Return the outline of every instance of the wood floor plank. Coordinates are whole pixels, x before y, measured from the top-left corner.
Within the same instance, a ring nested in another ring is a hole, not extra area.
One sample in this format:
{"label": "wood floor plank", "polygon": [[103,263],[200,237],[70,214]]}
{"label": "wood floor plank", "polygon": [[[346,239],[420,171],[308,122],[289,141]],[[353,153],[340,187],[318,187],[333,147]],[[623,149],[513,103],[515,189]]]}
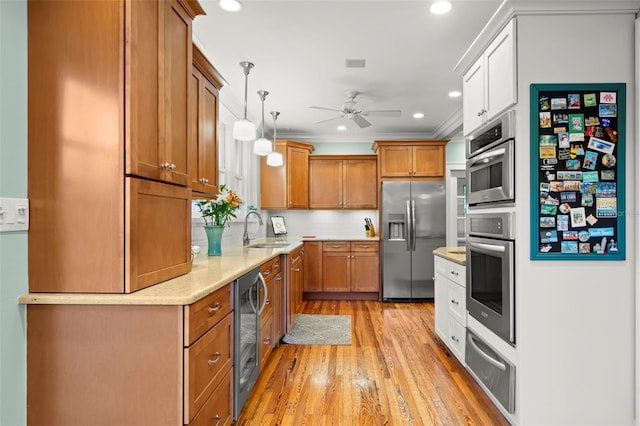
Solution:
{"label": "wood floor plank", "polygon": [[482,425],[508,425],[507,421],[435,333],[433,303],[381,303],[374,301],[304,301],[301,312],[309,314],[335,314],[352,315],[352,345],[294,345],[282,344],[274,350],[251,394],[238,420],[237,425]]}

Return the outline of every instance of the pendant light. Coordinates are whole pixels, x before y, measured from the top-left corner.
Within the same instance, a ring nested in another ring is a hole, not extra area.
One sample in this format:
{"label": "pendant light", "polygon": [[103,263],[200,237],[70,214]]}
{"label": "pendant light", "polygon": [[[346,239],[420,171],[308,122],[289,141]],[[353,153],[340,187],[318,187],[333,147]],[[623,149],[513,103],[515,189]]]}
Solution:
{"label": "pendant light", "polygon": [[262,106],[262,124],[261,128],[262,132],[261,138],[257,139],[254,144],[254,154],[261,156],[267,156],[271,151],[271,143],[268,139],[264,138],[264,103],[265,99],[269,92],[262,90],[257,92],[261,100]]}
{"label": "pendant light", "polygon": [[266,162],[268,166],[278,167],[283,165],[283,155],[279,152],[277,152],[276,147],[276,120],[280,113],[276,111],[272,111],[271,114],[273,118],[274,125],[273,130],[273,139],[272,152],[268,154]]}
{"label": "pendant light", "polygon": [[247,100],[248,78],[249,73],[255,64],[244,61],[239,64],[243,69],[245,77],[245,86],[244,109],[244,115],[242,120],[239,120],[234,123],[233,132],[233,138],[240,141],[252,141],[256,139],[256,128],[254,124],[247,119]]}
{"label": "pendant light", "polygon": [[242,3],[238,0],[219,0],[219,5],[223,10],[228,11],[234,12],[238,11],[242,9]]}

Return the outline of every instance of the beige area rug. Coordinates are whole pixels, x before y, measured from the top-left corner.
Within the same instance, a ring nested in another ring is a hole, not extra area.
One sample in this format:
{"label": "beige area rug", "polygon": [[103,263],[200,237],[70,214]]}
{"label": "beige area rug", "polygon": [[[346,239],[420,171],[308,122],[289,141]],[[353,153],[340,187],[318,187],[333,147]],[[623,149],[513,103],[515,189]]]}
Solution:
{"label": "beige area rug", "polygon": [[351,315],[328,315],[306,314],[298,314],[291,331],[283,337],[282,341],[289,344],[312,345],[351,345]]}

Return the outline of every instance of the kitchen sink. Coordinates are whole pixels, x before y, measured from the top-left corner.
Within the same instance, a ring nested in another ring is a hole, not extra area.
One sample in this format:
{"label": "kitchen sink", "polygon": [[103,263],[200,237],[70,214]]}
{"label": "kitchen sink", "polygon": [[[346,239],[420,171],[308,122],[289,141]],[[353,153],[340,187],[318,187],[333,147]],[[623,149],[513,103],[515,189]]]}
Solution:
{"label": "kitchen sink", "polygon": [[247,248],[280,248],[285,247],[291,244],[292,243],[286,242],[271,242],[269,243],[257,243],[247,246]]}

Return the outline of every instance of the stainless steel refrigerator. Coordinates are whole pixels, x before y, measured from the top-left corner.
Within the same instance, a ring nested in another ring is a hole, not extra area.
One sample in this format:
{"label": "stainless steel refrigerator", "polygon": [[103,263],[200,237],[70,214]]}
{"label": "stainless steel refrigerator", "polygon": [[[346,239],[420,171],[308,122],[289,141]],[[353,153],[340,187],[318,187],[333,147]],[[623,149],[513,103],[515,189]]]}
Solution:
{"label": "stainless steel refrigerator", "polygon": [[383,300],[417,300],[434,299],[434,272],[433,250],[446,245],[445,230],[445,185],[444,181],[432,182],[414,182],[406,181],[390,182],[384,181],[382,185],[381,194],[382,208],[381,212],[382,272]]}

